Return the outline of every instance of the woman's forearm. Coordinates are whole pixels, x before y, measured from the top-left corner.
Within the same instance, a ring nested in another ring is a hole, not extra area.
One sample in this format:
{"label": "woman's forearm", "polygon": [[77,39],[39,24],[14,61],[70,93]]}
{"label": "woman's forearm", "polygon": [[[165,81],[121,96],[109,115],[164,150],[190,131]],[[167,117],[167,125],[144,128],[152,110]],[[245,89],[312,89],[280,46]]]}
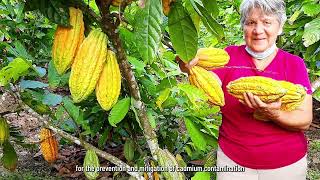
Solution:
{"label": "woman's forearm", "polygon": [[311,95],[307,95],[305,99],[299,108],[296,110],[288,112],[286,111],[280,111],[278,117],[273,119],[273,121],[282,127],[290,130],[294,130],[299,131],[308,129],[312,121],[312,97]]}

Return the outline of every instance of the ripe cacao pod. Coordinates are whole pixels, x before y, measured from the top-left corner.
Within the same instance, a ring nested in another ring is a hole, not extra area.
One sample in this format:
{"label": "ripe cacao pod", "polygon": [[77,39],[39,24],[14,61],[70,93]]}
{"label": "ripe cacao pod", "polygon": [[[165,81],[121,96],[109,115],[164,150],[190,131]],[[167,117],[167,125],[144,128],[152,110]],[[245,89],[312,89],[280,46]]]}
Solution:
{"label": "ripe cacao pod", "polygon": [[90,149],[88,150],[87,151],[84,160],[83,166],[84,168],[84,173],[86,177],[90,180],[94,180],[95,179],[99,176],[99,172],[98,169],[100,166],[99,159],[94,150]]}
{"label": "ripe cacao pod", "polygon": [[280,81],[281,85],[287,90],[287,92],[281,99],[281,110],[286,111],[292,111],[296,109],[300,106],[304,99],[306,95],[306,91],[305,89],[302,85],[298,84],[294,84],[290,82],[284,81]]}
{"label": "ripe cacao pod", "polygon": [[1,117],[0,118],[0,145],[1,147],[3,143],[9,139],[10,134],[9,130],[9,126],[6,120],[7,119],[5,119]]}
{"label": "ripe cacao pod", "polygon": [[52,50],[52,56],[55,68],[60,75],[64,74],[70,67],[79,48],[84,38],[84,28],[83,15],[81,10],[71,7],[69,9],[70,18],[69,20],[71,27],[64,27],[60,25],[59,24],[57,28],[54,36],[54,40]]}
{"label": "ripe cacao pod", "polygon": [[106,62],[104,66],[96,87],[96,93],[97,99],[102,108],[107,111],[110,110],[117,101],[120,94],[121,84],[121,76],[119,66],[117,62],[116,56],[114,52],[108,50]]}
{"label": "ripe cacao pod", "polygon": [[211,70],[218,67],[222,67],[226,64],[228,63],[230,58],[228,54],[225,50],[216,48],[199,48],[196,55],[199,59],[197,66],[198,66],[202,67],[208,70]]}
{"label": "ripe cacao pod", "polygon": [[213,75],[213,74],[205,69],[201,67],[195,66],[191,68],[189,78],[189,82],[193,85],[194,85],[200,89],[201,89],[207,94],[209,101],[210,102],[216,105],[220,106],[224,106],[225,103],[224,98],[224,94],[220,85],[218,81]]}
{"label": "ripe cacao pod", "polygon": [[94,90],[99,79],[99,77],[102,71],[107,54],[107,36],[99,29],[94,29],[89,33],[88,37],[84,40],[79,49],[74,60],[74,63],[72,64],[71,73],[69,80],[69,85],[71,94],[74,102],[76,103],[80,102],[88,97]]}
{"label": "ripe cacao pod", "polygon": [[47,162],[52,163],[55,161],[56,161],[58,154],[58,143],[51,130],[46,128],[42,128],[40,132],[40,142],[42,154],[44,158]]}
{"label": "ripe cacao pod", "polygon": [[277,81],[271,78],[264,77],[260,76],[251,76],[247,77],[243,77],[230,82],[227,86],[227,89],[230,94],[237,98],[241,100],[244,100],[243,93],[247,92],[251,92],[254,95],[259,97],[263,102],[268,103],[274,102],[278,100],[286,94],[287,90],[281,86],[281,84]]}
{"label": "ripe cacao pod", "polygon": [[290,82],[286,81],[279,81],[283,88],[285,88],[287,91],[285,95],[281,98],[281,103],[287,103],[300,101],[304,98],[306,94],[306,90],[305,89],[302,85],[298,84],[294,84]]}

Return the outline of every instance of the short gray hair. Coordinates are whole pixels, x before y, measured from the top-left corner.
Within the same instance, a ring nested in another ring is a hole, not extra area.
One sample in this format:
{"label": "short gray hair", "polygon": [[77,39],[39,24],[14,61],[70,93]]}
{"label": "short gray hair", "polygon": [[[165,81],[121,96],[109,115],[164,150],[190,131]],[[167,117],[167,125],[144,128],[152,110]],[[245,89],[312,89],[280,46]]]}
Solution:
{"label": "short gray hair", "polygon": [[247,17],[250,12],[251,9],[255,8],[259,8],[265,13],[268,15],[272,14],[276,15],[281,26],[283,26],[287,18],[286,13],[285,6],[285,2],[282,0],[243,0],[240,6],[241,22],[241,24],[242,28],[244,24]]}

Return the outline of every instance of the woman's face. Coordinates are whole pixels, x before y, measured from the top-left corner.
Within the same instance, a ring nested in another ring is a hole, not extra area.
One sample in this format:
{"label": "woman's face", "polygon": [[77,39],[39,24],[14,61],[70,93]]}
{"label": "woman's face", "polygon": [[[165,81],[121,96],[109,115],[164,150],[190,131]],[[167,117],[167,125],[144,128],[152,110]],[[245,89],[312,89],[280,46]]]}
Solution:
{"label": "woman's face", "polygon": [[280,27],[280,24],[275,15],[267,15],[262,12],[260,8],[254,8],[250,11],[249,15],[244,23],[244,36],[246,44],[252,51],[257,52],[263,52],[274,44],[278,35],[282,32],[282,27]]}

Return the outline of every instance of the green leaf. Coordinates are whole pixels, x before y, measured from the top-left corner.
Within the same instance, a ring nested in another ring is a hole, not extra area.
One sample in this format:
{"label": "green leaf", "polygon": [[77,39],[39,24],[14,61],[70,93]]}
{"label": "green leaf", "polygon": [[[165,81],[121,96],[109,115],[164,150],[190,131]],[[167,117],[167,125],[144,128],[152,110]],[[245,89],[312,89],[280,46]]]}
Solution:
{"label": "green leaf", "polygon": [[219,15],[219,11],[217,1],[215,0],[202,0],[203,5],[206,10],[207,8],[207,11],[211,13],[214,17],[217,17]]}
{"label": "green leaf", "polygon": [[59,95],[53,93],[49,93],[45,95],[42,102],[45,104],[52,106],[55,106],[61,103],[62,101],[62,97],[63,96]]}
{"label": "green leaf", "polygon": [[162,91],[160,93],[156,101],[156,104],[161,111],[163,110],[161,104],[162,106],[162,103],[166,101],[166,100],[169,96],[171,91],[169,88],[167,88]]}
{"label": "green leaf", "polygon": [[34,61],[34,59],[27,51],[23,44],[19,41],[16,41],[13,43],[14,47],[13,47],[9,45],[7,45],[8,51],[12,54],[18,58],[19,57],[25,59]]}
{"label": "green leaf", "polygon": [[40,82],[40,81],[25,80],[21,80],[20,85],[20,87],[23,89],[27,89],[28,87],[28,89],[43,88],[48,87],[48,84]]}
{"label": "green leaf", "polygon": [[117,102],[111,110],[108,119],[109,123],[113,126],[116,127],[116,123],[117,124],[122,121],[128,112],[130,105],[130,98],[128,97],[123,99],[122,99]]}
{"label": "green leaf", "polygon": [[204,25],[207,29],[209,31],[215,36],[217,37],[220,42],[223,37],[224,37],[224,33],[223,28],[210,14],[202,5],[197,2],[193,1],[195,0],[190,0],[193,6],[199,15]]}
{"label": "green leaf", "polygon": [[196,119],[191,117],[184,117],[186,127],[189,135],[192,141],[197,148],[204,151],[206,149],[207,143],[205,137],[202,132],[201,132],[199,127],[193,121],[197,120]]}
{"label": "green leaf", "polygon": [[84,119],[84,114],[83,112],[78,106],[74,105],[72,100],[68,97],[64,97],[62,100],[64,108],[65,108],[69,115],[77,124],[78,125],[79,125],[86,131],[82,133],[85,134],[89,134],[91,133],[89,123],[88,121]]}
{"label": "green leaf", "polygon": [[58,87],[60,85],[62,86],[68,83],[69,75],[70,77],[70,72],[68,72],[68,73],[61,76],[58,74],[54,66],[53,61],[50,61],[48,65],[48,76],[49,86],[55,88],[53,87]]}
{"label": "green leaf", "polygon": [[210,180],[210,173],[208,172],[196,172],[195,175],[190,179],[193,180]]}
{"label": "green leaf", "polygon": [[129,56],[128,59],[128,60],[138,74],[141,74],[145,72],[145,69],[144,69],[146,65],[144,65],[146,64],[140,61],[134,57]]}
{"label": "green leaf", "polygon": [[305,25],[304,29],[305,29],[302,37],[304,42],[303,43],[305,47],[307,47],[311,45],[320,40],[320,17],[317,18],[306,24]]}
{"label": "green leaf", "polygon": [[147,114],[150,124],[152,128],[156,128],[157,122],[156,124],[156,120],[154,116],[155,116],[155,112],[151,109],[147,109]]}
{"label": "green leaf", "polygon": [[0,86],[4,86],[8,84],[11,80],[12,79],[14,83],[17,79],[25,74],[31,65],[30,64],[30,63],[25,60],[21,58],[17,58],[12,61],[5,67],[0,70]]}
{"label": "green leaf", "polygon": [[69,21],[69,9],[59,1],[55,0],[28,0],[25,5],[24,11],[30,11],[38,9],[40,10],[40,12],[53,22],[60,25],[68,27],[70,26]]}
{"label": "green leaf", "polygon": [[181,91],[185,93],[192,104],[192,105],[197,107],[199,104],[200,101],[202,105],[204,101],[205,102],[207,102],[208,98],[206,94],[201,90],[194,86],[189,84],[179,84],[178,87]]}
{"label": "green leaf", "polygon": [[72,100],[70,98],[66,97],[64,97],[62,101],[63,101],[63,104],[68,113],[72,119],[77,120],[79,117],[80,111],[79,107],[78,107],[74,105]]}
{"label": "green leaf", "polygon": [[3,144],[3,155],[1,159],[3,166],[7,169],[11,171],[14,171],[16,169],[18,158],[16,152],[14,148],[10,143],[11,142],[7,141]]}
{"label": "green leaf", "polygon": [[295,11],[293,15],[288,19],[288,22],[291,26],[294,22],[299,16],[301,12],[302,11],[298,10],[296,11]]}
{"label": "green leaf", "polygon": [[146,2],[145,7],[141,9],[136,13],[135,26],[135,32],[138,45],[138,49],[144,62],[150,64],[152,63],[155,58],[157,52],[161,41],[161,29],[160,24],[161,26],[162,7],[160,1],[158,0],[147,0],[149,1],[144,1]]}
{"label": "green leaf", "polygon": [[191,60],[195,57],[198,46],[198,36],[196,28],[191,19],[191,18],[183,6],[179,3],[174,3],[171,7],[171,9],[168,16],[169,25],[169,34],[174,48],[179,56],[183,61],[187,62]]}
{"label": "green leaf", "polygon": [[320,4],[318,3],[306,3],[308,4],[304,4],[302,7],[303,12],[307,15],[310,16],[315,16],[320,13]]}

